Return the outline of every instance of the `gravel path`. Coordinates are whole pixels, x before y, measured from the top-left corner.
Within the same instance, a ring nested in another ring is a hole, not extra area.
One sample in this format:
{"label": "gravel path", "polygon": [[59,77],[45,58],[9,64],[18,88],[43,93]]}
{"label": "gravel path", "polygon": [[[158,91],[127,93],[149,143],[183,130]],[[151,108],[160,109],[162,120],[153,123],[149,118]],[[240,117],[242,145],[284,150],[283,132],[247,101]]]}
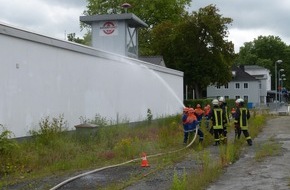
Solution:
{"label": "gravel path", "polygon": [[[252,147],[248,147],[243,155],[236,163],[232,165],[227,168],[225,174],[216,182],[207,189],[208,190],[278,190],[290,190],[290,121],[290,116],[285,116],[269,120],[262,133],[260,133],[258,137],[254,139],[254,144]],[[283,149],[282,153],[277,156],[268,157],[260,162],[255,161],[254,157],[257,150],[259,150],[259,147],[269,140],[269,138],[273,139],[281,144]]]}

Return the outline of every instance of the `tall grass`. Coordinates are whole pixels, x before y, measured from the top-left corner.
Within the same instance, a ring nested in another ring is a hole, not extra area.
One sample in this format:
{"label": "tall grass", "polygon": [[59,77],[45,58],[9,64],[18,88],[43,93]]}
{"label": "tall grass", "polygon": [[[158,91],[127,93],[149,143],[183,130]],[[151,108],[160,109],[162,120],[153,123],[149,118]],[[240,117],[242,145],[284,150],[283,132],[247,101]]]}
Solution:
{"label": "tall grass", "polygon": [[276,142],[274,142],[270,137],[269,141],[262,145],[258,151],[256,152],[255,156],[255,160],[258,161],[262,161],[264,157],[279,155],[281,153],[282,149],[282,148],[281,144],[280,144]]}
{"label": "tall grass", "polygon": [[[212,157],[207,150],[202,151],[197,155],[197,159],[200,163],[198,169],[193,171],[189,171],[184,175],[186,179],[178,178],[174,176],[172,185],[172,189],[181,189],[184,187],[184,189],[188,189],[201,190],[206,188],[211,183],[217,179],[222,173],[224,168],[238,160],[240,156],[245,140],[244,138],[239,139],[241,140],[228,141],[227,145],[222,145],[218,147],[219,151],[219,157]],[[250,130],[249,128],[250,133],[253,138],[257,136],[259,132],[261,132],[265,123],[266,119],[265,115],[254,115],[249,121]],[[256,155],[256,159],[264,156],[264,155],[260,156],[265,152],[260,150],[261,154]],[[273,152],[277,153],[276,150],[277,147],[273,145]],[[183,182],[185,184],[179,184]],[[181,186],[182,188],[177,188]]]}
{"label": "tall grass", "polygon": [[[53,175],[59,175],[84,170],[93,169],[107,165],[128,161],[129,159],[140,158],[140,154],[144,151],[148,155],[170,152],[170,151],[184,148],[183,143],[183,129],[180,115],[152,120],[136,124],[134,126],[127,123],[126,124],[113,124],[98,115],[92,120],[83,118],[84,123],[90,123],[98,125],[97,131],[84,135],[75,132],[68,132],[66,128],[66,122],[62,115],[57,118],[52,118],[46,117],[39,122],[39,130],[31,132],[32,138],[21,142],[12,141],[7,134],[11,134],[7,130],[3,132],[0,141],[0,157],[1,161],[0,176],[0,187],[10,184],[25,180]],[[220,146],[220,155],[214,163],[208,153],[203,149],[213,142],[212,136],[206,131],[204,126],[201,127],[205,135],[205,139],[202,146],[195,142],[192,148],[201,152],[201,156],[197,157],[201,163],[199,168],[191,174],[184,175],[182,179],[175,177],[176,185],[183,187],[183,182],[188,187],[194,187],[198,188],[204,186],[214,180],[221,172],[222,168],[239,158],[239,144],[228,144],[226,147]],[[184,158],[188,151],[184,151],[177,154],[171,154],[161,158],[152,159],[159,168],[176,161]],[[254,129],[260,131],[260,126],[264,120],[260,116],[256,116],[252,124]],[[1,148],[9,149],[9,153],[1,152]],[[186,180],[187,177],[195,180]],[[257,132],[251,131],[252,135]]]}
{"label": "tall grass", "polygon": [[112,125],[108,125],[105,119],[99,117],[90,122],[102,124],[95,133],[85,136],[79,134],[75,132],[70,132],[66,131],[66,123],[62,115],[57,118],[52,118],[46,117],[39,122],[39,130],[31,131],[31,138],[20,142],[12,141],[7,130],[1,133],[0,144],[0,156],[1,162],[0,177],[7,176],[0,179],[0,187],[4,182],[12,183],[24,179],[47,176],[54,174],[60,174],[75,171],[88,169],[125,161],[129,159],[140,158],[141,153],[153,154],[170,150],[182,146],[182,140],[183,132],[180,124],[181,116],[176,116],[154,120],[149,123],[146,121],[143,123],[132,126],[128,124]]}

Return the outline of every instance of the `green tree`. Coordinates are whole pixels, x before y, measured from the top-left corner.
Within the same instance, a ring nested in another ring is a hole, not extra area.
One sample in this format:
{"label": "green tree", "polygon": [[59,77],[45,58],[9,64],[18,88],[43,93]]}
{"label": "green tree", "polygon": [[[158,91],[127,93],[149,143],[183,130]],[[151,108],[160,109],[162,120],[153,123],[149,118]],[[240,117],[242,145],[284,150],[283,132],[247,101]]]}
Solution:
{"label": "green tree", "polygon": [[[133,13],[146,23],[150,27],[140,29],[139,34],[139,50],[141,55],[153,55],[154,53],[152,50],[152,29],[158,24],[164,21],[169,20],[175,22],[179,21],[182,15],[186,14],[185,8],[190,5],[191,0],[149,0],[151,1],[145,0],[128,0],[127,2],[132,6],[127,11]],[[113,14],[123,13],[126,11],[120,6],[125,2],[118,0],[87,0],[88,4],[85,11],[84,10],[84,15],[107,14]],[[81,27],[87,27],[86,25],[82,24]]]}
{"label": "green tree", "polygon": [[88,32],[84,35],[84,38],[83,39],[78,37],[76,39],[75,34],[76,33],[71,33],[67,35],[68,42],[69,41],[70,41],[85,45],[89,46],[91,43],[91,34],[92,33]]}
{"label": "green tree", "polygon": [[196,12],[183,16],[182,22],[178,23],[169,22],[164,22],[157,26],[153,31],[153,47],[156,53],[163,55],[166,63],[171,68],[180,70],[184,72],[185,83],[189,88],[189,92],[194,88],[196,98],[202,98],[202,93],[208,85],[213,84],[223,85],[231,80],[231,68],[234,58],[234,47],[232,42],[227,41],[228,33],[228,29],[227,25],[231,24],[232,20],[233,19],[224,17],[217,13],[220,11],[214,5],[210,5],[200,9]]}
{"label": "green tree", "polygon": [[283,42],[280,37],[276,36],[268,35],[270,36],[259,36],[251,42],[246,42],[243,47],[240,48],[240,51],[236,61],[236,65],[256,65],[261,66],[268,69],[272,76],[272,89],[276,88],[275,87],[275,62],[282,59],[283,63],[277,65],[277,70],[284,68],[287,80],[284,82],[287,87],[288,85],[287,79],[290,79],[290,69],[289,65],[290,57],[290,47]]}

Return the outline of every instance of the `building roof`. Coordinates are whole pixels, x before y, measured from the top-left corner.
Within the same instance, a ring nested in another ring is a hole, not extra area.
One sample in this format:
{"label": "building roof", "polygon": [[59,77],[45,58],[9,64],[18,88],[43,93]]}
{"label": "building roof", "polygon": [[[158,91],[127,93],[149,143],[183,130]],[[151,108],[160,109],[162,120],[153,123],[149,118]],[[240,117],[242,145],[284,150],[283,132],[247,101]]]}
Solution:
{"label": "building roof", "polygon": [[265,68],[257,65],[244,65],[245,70],[269,70]]}
{"label": "building roof", "polygon": [[139,56],[139,60],[140,60],[151,63],[157,65],[166,67],[166,66],[165,64],[162,56]]}
{"label": "building roof", "polygon": [[124,13],[122,14],[112,14],[98,15],[84,16],[80,16],[80,21],[84,22],[85,23],[90,25],[95,22],[98,21],[119,20],[126,20],[127,24],[128,22],[129,27],[135,28],[140,27],[147,27],[149,26],[138,17],[135,14],[131,13]]}
{"label": "building roof", "polygon": [[253,76],[252,76],[246,72],[244,71],[244,67],[241,67],[233,66],[232,69],[233,76],[232,81],[257,81],[257,79]]}

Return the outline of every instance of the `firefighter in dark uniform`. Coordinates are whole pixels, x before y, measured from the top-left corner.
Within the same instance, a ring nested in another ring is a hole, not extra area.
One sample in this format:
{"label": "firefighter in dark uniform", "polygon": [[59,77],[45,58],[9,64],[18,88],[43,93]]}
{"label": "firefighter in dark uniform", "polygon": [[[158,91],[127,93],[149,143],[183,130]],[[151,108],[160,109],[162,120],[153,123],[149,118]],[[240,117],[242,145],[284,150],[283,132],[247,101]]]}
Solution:
{"label": "firefighter in dark uniform", "polygon": [[220,141],[221,141],[225,140],[220,138],[223,137],[223,122],[225,118],[225,114],[224,114],[222,109],[219,107],[219,103],[217,99],[215,99],[212,101],[213,107],[209,114],[209,118],[211,119],[212,123],[212,127],[214,136],[214,140],[215,142],[214,146],[216,146],[220,145]]}
{"label": "firefighter in dark uniform", "polygon": [[220,108],[222,109],[225,116],[225,118],[223,122],[223,133],[224,143],[227,143],[227,127],[229,123],[229,119],[228,110],[225,99],[224,97],[219,97],[218,99]]}
{"label": "firefighter in dark uniform", "polygon": [[248,120],[250,117],[250,113],[248,109],[244,106],[244,100],[242,99],[237,99],[235,103],[236,103],[237,108],[236,109],[235,118],[235,122],[234,120],[235,126],[236,138],[239,139],[242,131],[246,139],[249,146],[252,146],[252,140],[250,135],[248,131]]}

